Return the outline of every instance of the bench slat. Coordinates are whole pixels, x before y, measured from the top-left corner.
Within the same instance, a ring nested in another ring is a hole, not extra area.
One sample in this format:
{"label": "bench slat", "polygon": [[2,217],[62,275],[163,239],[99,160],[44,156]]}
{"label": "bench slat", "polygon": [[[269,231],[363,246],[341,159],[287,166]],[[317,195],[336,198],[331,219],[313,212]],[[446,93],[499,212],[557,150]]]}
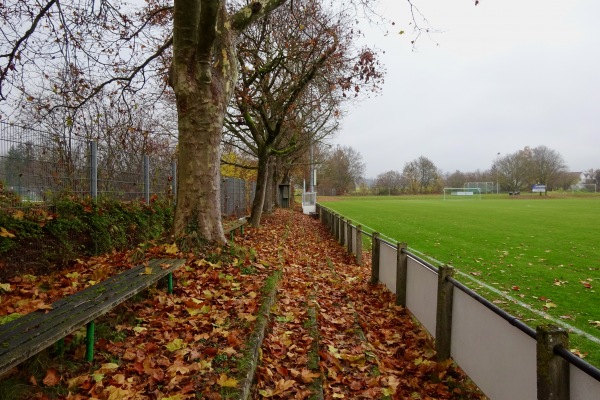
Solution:
{"label": "bench slat", "polygon": [[[108,284],[115,281],[114,276],[106,280],[95,285],[91,286],[57,301],[52,304],[52,316],[56,318],[61,318],[63,313],[69,313],[70,309],[76,306],[75,302],[79,300],[81,302],[87,301],[87,297],[92,290],[102,290]],[[7,324],[0,326],[0,348],[4,341],[14,335],[14,331],[25,331],[32,327],[39,325],[40,318],[48,313],[40,310],[25,315]],[[137,275],[143,266],[136,266],[116,276],[128,277]]]}
{"label": "bench slat", "polygon": [[[14,332],[23,332],[39,325],[46,315],[51,314],[51,318],[62,319],[64,314],[72,312],[73,307],[77,307],[90,300],[90,295],[97,291],[108,292],[107,287],[114,285],[115,289],[124,284],[128,285],[135,284],[135,279],[140,273],[144,271],[144,265],[139,265],[122,273],[109,278],[102,282],[84,289],[71,295],[52,303],[52,308],[51,313],[42,311],[33,312],[18,318],[10,323],[0,326],[0,358],[2,353],[3,342],[15,334]],[[161,276],[152,276],[158,281],[163,275],[162,270],[158,272],[159,265],[165,261],[163,258],[156,260],[152,260],[148,265]],[[164,274],[168,274],[168,271]]]}
{"label": "bench slat", "polygon": [[[104,314],[126,300],[144,290],[185,263],[183,259],[161,259],[154,260],[149,265],[152,269],[152,274],[143,275],[145,265],[138,266],[58,301],[53,304],[53,309],[45,314],[38,311],[19,318],[0,327],[0,375],[35,354],[46,348],[98,317]],[[169,264],[169,268],[161,269],[160,264]],[[97,296],[98,290],[103,288],[102,292]]]}

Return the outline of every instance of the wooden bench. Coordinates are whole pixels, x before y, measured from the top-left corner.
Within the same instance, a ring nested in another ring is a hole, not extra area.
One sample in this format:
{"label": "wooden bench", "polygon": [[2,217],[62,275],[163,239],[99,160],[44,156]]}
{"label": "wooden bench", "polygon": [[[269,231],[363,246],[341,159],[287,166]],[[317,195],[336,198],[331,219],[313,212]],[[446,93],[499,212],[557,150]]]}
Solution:
{"label": "wooden bench", "polygon": [[247,223],[247,222],[246,218],[240,218],[240,219],[233,221],[226,222],[223,226],[224,233],[230,235],[230,240],[234,241],[234,234],[235,230],[239,228],[240,230],[240,234],[243,235],[244,230],[243,232],[244,227]]}
{"label": "wooden bench", "polygon": [[167,277],[168,281],[168,292],[172,292],[173,285],[172,272],[186,262],[182,259],[156,259],[151,261],[146,265],[139,265],[103,281],[57,301],[52,304],[52,310],[48,312],[38,311],[32,312],[0,326],[0,376],[10,369],[53,344],[61,341],[66,336],[87,324],[86,351],[86,361],[93,361],[94,329],[94,320],[155,283],[162,278]]}

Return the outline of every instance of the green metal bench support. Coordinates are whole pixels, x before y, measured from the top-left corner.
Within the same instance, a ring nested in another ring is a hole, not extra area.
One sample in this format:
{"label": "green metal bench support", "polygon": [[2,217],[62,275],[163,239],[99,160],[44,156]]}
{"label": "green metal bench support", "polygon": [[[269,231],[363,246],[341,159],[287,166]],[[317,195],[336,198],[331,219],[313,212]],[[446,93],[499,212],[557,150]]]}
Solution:
{"label": "green metal bench support", "polygon": [[86,347],[85,360],[89,362],[93,361],[94,352],[95,336],[95,321],[91,320],[87,325],[86,330]]}
{"label": "green metal bench support", "polygon": [[244,226],[247,222],[248,221],[244,218],[243,218],[236,221],[226,223],[223,227],[224,232],[225,234],[229,234],[231,242],[232,241],[234,241],[234,234],[235,230],[239,228],[240,230],[240,234],[243,235],[244,233]]}

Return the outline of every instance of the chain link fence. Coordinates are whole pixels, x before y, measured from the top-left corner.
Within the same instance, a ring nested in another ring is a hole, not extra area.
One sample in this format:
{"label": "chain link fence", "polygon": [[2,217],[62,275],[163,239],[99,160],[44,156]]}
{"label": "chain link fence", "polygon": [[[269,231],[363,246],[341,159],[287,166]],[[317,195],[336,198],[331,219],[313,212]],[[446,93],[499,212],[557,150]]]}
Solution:
{"label": "chain link fence", "polygon": [[[41,207],[51,205],[54,199],[64,195],[104,197],[126,201],[142,200],[147,202],[150,198],[169,199],[175,197],[176,178],[175,148],[171,145],[153,146],[151,152],[141,148],[127,148],[116,143],[90,140],[65,133],[49,133],[34,128],[15,125],[0,121],[0,209],[4,207],[16,208],[34,205]],[[254,192],[254,184],[235,178],[222,178],[221,205],[223,215],[240,217],[248,212]]]}

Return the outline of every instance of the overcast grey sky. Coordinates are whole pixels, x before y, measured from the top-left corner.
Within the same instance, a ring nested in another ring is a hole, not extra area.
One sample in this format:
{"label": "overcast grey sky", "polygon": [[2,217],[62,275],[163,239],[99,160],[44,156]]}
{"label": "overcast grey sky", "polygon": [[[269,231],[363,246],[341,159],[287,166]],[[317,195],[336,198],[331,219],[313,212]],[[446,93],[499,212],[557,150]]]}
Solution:
{"label": "overcast grey sky", "polygon": [[444,31],[430,39],[422,35],[413,51],[409,11],[405,0],[380,0],[381,13],[397,23],[386,36],[378,29],[367,28],[367,42],[385,51],[382,60],[387,70],[386,82],[380,95],[351,106],[334,143],[351,146],[360,152],[366,165],[366,177],[372,178],[388,170],[402,170],[405,163],[423,155],[429,158],[444,172],[485,170],[490,168],[498,153],[508,154],[528,146],[544,145],[561,153],[572,172],[600,167],[600,22],[600,0],[481,0],[477,7],[472,0],[413,0],[435,29]]}

